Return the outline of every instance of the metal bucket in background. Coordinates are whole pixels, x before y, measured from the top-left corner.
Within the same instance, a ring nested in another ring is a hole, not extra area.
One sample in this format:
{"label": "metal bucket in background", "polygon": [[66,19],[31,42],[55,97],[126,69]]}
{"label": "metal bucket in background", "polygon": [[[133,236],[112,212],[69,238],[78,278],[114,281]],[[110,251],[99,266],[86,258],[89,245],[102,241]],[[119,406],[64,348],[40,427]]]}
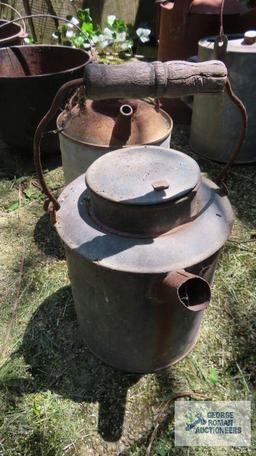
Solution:
{"label": "metal bucket in background", "polygon": [[[4,47],[9,46],[18,45],[22,44],[23,39],[27,36],[26,30],[26,26],[24,20],[21,20],[22,24],[23,25],[13,22],[9,22],[8,20],[0,18],[0,47]],[[17,16],[20,20],[21,18],[21,15],[17,9],[7,3],[0,1],[0,15],[2,12],[2,8],[7,8],[7,10],[11,10],[13,15],[13,11]]]}
{"label": "metal bucket in background", "polygon": [[[220,14],[221,0],[178,0],[174,2],[163,2],[161,5],[161,14],[159,38],[158,59],[162,61],[166,61],[174,59],[187,59],[197,54],[198,45],[198,41],[206,36],[218,34],[220,26]],[[245,21],[251,18],[251,10],[237,0],[226,0],[224,6],[224,28],[227,33],[240,33],[246,30]],[[172,100],[162,99],[163,107],[173,118],[177,123],[191,123],[191,111],[181,100],[177,99]]]}
{"label": "metal bucket in background", "polygon": [[17,45],[22,44],[22,41],[24,37],[24,31],[22,27],[17,23],[10,23],[9,25],[8,21],[2,20],[0,18],[0,26],[6,23],[6,27],[0,28],[0,47],[3,47]]}
{"label": "metal bucket in background", "polygon": [[86,100],[82,110],[77,105],[69,111],[66,110],[60,114],[57,120],[57,126],[60,131],[59,135],[64,173],[66,183],[70,182],[86,171],[89,166],[98,158],[110,151],[123,147],[128,147],[134,145],[139,145],[154,144],[160,146],[169,148],[173,123],[169,115],[162,110],[146,102],[138,100],[112,100],[96,101]]}
{"label": "metal bucket in background", "polygon": [[[227,162],[238,141],[241,124],[241,120],[239,112],[226,93],[206,94],[203,97],[199,94],[194,96],[190,143],[193,150],[200,155],[219,162]],[[248,114],[248,127],[245,141],[237,158],[235,163],[239,164],[256,163],[256,139],[255,130],[256,108],[256,32],[243,35],[228,35],[228,42],[227,51],[225,55],[225,63],[229,71],[229,75],[232,85],[234,91],[244,103]],[[209,37],[199,42],[199,61],[204,61],[215,58],[214,51],[214,47],[215,37]]]}
{"label": "metal bucket in background", "polygon": [[[85,66],[90,60],[89,55],[83,50],[62,46],[33,45],[29,46],[19,46],[0,48],[0,135],[4,142],[19,149],[31,151],[33,144],[33,138],[37,125],[42,117],[49,108],[57,91],[65,82],[82,76]],[[43,147],[46,152],[58,149],[58,139],[52,135],[48,135],[43,142]],[[49,128],[54,129],[56,124],[54,119]]]}

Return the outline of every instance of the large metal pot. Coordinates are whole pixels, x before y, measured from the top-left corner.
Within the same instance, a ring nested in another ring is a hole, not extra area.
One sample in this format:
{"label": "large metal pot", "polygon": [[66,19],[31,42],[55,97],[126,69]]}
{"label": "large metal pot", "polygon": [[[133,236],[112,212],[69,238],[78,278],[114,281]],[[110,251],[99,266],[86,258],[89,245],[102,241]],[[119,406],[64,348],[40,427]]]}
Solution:
{"label": "large metal pot", "polygon": [[[22,27],[17,23],[9,23],[8,21],[4,20],[0,20],[0,42],[0,47],[3,47],[17,45],[22,44],[22,41],[24,37],[24,31]],[[6,24],[7,25],[2,28],[1,27],[2,24]]]}
{"label": "large metal pot", "polygon": [[108,152],[123,147],[128,147],[134,145],[154,144],[165,147],[169,147],[170,143],[171,133],[173,125],[172,120],[167,113],[146,102],[138,100],[113,100],[96,101],[87,100],[81,109],[78,104],[72,109],[63,111],[57,119],[57,126],[60,132],[59,136],[65,180],[67,184],[86,171],[89,166],[98,158]]}
{"label": "large metal pot", "polygon": [[66,187],[59,198],[60,208],[56,214],[56,227],[65,247],[76,310],[83,337],[91,351],[107,363],[123,370],[135,372],[151,372],[168,366],[183,358],[193,347],[197,339],[202,317],[210,302],[210,288],[219,252],[230,234],[233,222],[233,213],[228,199],[214,183],[201,175],[197,163],[191,158],[177,151],[153,146],[124,148],[107,154],[94,162],[86,172]]}
{"label": "large metal pot", "polygon": [[[190,143],[195,152],[208,158],[221,162],[227,162],[238,141],[241,120],[239,112],[225,92],[217,94],[206,94],[204,98],[199,95],[194,96],[192,121]],[[241,99],[246,107],[248,115],[248,128],[246,138],[239,155],[235,163],[252,163],[256,161],[256,142],[255,129],[256,109],[256,32],[250,34],[245,34],[245,38],[241,35],[228,35],[228,41],[227,52],[225,58],[225,62],[228,68],[230,77],[234,91]],[[209,37],[199,42],[199,61],[214,59],[214,47],[215,37]],[[255,37],[250,40],[250,35]]]}
{"label": "large metal pot", "polygon": [[[61,85],[70,80],[82,76],[85,66],[89,61],[89,55],[85,52],[81,50],[63,46],[34,45],[30,46],[17,46],[0,49],[0,135],[5,142],[20,149],[32,150],[33,138],[38,123],[41,118],[49,108],[54,95]],[[51,135],[44,141],[43,145],[46,151],[58,148],[58,144],[57,139]],[[50,127],[55,129],[55,120]]]}
{"label": "large metal pot", "polygon": [[27,36],[25,23],[22,19],[21,15],[17,9],[7,3],[0,2],[0,13],[2,13],[2,8],[12,11],[12,15],[14,12],[20,21],[21,18],[22,26],[12,21],[5,20],[0,18],[0,47],[10,46],[22,44],[23,38]]}

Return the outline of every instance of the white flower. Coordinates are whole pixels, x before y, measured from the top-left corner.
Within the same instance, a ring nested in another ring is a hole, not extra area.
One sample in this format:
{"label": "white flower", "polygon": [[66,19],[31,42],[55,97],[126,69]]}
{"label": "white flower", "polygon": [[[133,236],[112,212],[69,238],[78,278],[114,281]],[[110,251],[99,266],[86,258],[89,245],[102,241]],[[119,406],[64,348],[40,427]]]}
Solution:
{"label": "white flower", "polygon": [[98,37],[98,44],[100,49],[103,49],[107,47],[111,44],[112,40],[106,39],[105,35],[101,34]]}
{"label": "white flower", "polygon": [[102,49],[104,49],[110,45],[110,42],[107,40],[103,41],[102,40],[99,44],[99,47]]}
{"label": "white flower", "polygon": [[114,21],[116,20],[116,16],[114,15],[109,15],[107,19],[107,21],[108,25],[113,26]]}
{"label": "white flower", "polygon": [[127,41],[123,42],[120,46],[121,50],[125,51],[126,50],[132,49],[133,43],[130,41]]}
{"label": "white flower", "polygon": [[149,41],[149,36],[151,32],[151,30],[150,29],[142,28],[138,28],[136,31],[137,36],[139,37],[142,43],[144,43],[148,41]]}
{"label": "white flower", "polygon": [[108,28],[106,27],[103,31],[103,33],[105,37],[105,38],[110,39],[112,39],[112,31]]}
{"label": "white flower", "polygon": [[95,44],[99,42],[99,36],[95,35],[90,38],[92,39],[90,39],[93,44]]}
{"label": "white flower", "polygon": [[72,38],[74,36],[74,32],[71,30],[67,30],[66,35],[67,38]]}
{"label": "white flower", "polygon": [[89,50],[91,47],[92,46],[88,43],[83,43],[83,45],[84,49]]}
{"label": "white flower", "polygon": [[79,20],[75,17],[73,16],[70,21],[71,23],[75,25],[79,25]]}
{"label": "white flower", "polygon": [[126,33],[125,31],[123,32],[117,33],[116,36],[116,41],[119,42],[124,42],[126,39]]}

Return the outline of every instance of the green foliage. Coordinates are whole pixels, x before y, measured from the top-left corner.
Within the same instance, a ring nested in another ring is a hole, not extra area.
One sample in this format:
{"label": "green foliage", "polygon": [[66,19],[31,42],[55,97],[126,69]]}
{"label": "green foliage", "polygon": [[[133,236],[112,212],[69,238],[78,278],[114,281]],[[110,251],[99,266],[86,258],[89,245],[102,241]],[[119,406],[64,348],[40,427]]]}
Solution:
{"label": "green foliage", "polygon": [[124,20],[113,15],[108,16],[106,25],[102,28],[94,24],[88,8],[86,9],[78,9],[78,10],[75,16],[67,16],[67,18],[70,22],[57,31],[52,35],[53,39],[57,40],[62,43],[70,45],[77,48],[82,48],[88,51],[94,51],[104,58],[108,54],[116,56],[121,55],[124,57],[128,57],[132,56],[132,52],[135,41],[140,41],[143,43],[149,41],[150,31],[149,29],[139,28],[135,31],[131,25],[126,25]]}
{"label": "green foliage", "polygon": [[34,44],[35,42],[32,36],[33,35],[27,35],[24,39],[24,43],[28,45],[30,44]]}
{"label": "green foliage", "polygon": [[209,381],[214,385],[217,384],[218,380],[219,377],[218,372],[216,368],[210,368],[209,370],[208,377]]}

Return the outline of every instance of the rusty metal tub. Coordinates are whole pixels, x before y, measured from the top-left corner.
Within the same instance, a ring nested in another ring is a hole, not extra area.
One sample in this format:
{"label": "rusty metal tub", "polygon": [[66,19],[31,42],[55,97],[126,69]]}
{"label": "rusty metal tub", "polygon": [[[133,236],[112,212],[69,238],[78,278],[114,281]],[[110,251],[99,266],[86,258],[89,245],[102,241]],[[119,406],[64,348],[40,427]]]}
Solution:
{"label": "rusty metal tub", "polygon": [[24,37],[24,31],[22,27],[17,23],[12,23],[8,24],[8,21],[4,20],[0,20],[0,26],[6,23],[6,27],[0,28],[0,47],[2,47],[21,44]]}
{"label": "rusty metal tub", "polygon": [[[89,55],[83,50],[62,46],[32,45],[30,46],[16,46],[0,49],[0,135],[6,143],[17,148],[31,151],[36,127],[42,117],[49,108],[52,100],[59,87],[68,81],[82,76],[85,65],[90,61]],[[58,145],[57,138],[52,135],[48,135],[44,141],[43,146],[46,152],[57,149]],[[55,118],[50,127],[55,129]]]}

